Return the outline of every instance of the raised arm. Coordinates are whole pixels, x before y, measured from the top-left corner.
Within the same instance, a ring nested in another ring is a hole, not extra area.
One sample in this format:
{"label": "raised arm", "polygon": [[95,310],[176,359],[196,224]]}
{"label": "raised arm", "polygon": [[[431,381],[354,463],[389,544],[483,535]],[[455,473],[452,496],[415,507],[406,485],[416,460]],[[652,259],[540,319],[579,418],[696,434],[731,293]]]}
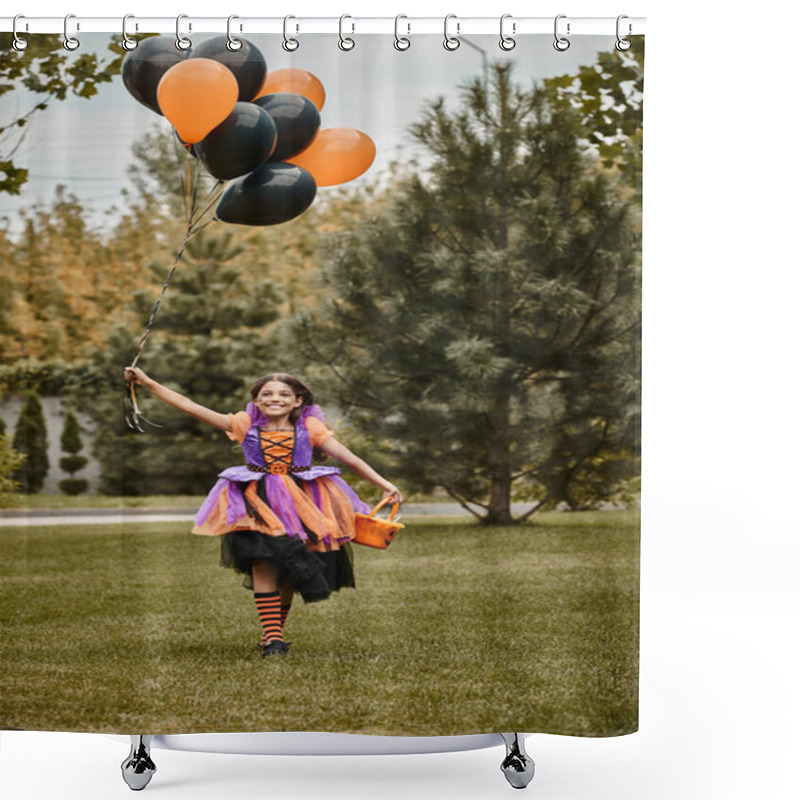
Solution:
{"label": "raised arm", "polygon": [[322,451],[346,465],[357,474],[384,490],[384,496],[389,498],[393,502],[402,502],[401,492],[394,485],[379,474],[362,459],[355,455],[344,445],[331,436],[318,447]]}
{"label": "raised arm", "polygon": [[229,416],[209,409],[191,400],[187,397],[162,385],[148,376],[139,367],[126,367],[125,372],[125,378],[136,383],[167,404],[184,413],[224,431],[231,431],[232,427]]}

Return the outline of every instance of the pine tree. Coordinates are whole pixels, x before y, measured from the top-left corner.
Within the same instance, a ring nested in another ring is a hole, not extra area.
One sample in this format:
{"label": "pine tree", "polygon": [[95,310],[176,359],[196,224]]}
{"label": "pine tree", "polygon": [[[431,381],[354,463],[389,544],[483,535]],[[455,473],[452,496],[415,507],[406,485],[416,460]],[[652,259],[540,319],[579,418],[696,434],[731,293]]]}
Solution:
{"label": "pine tree", "polygon": [[13,441],[13,449],[25,455],[26,459],[12,474],[12,479],[18,482],[20,491],[26,494],[34,494],[41,491],[49,468],[49,462],[47,452],[47,436],[44,414],[40,398],[36,392],[30,391],[26,396],[15,429]]}
{"label": "pine tree", "polygon": [[638,429],[639,246],[631,208],[617,180],[586,148],[583,121],[569,106],[551,104],[546,91],[516,87],[509,66],[494,66],[490,85],[477,80],[463,90],[459,107],[451,111],[442,100],[433,104],[411,131],[429,154],[429,171],[397,181],[390,210],[377,214],[340,242],[323,274],[332,298],[325,314],[301,314],[293,329],[310,362],[326,366],[325,396],[333,396],[363,433],[377,438],[394,463],[392,475],[411,488],[441,487],[487,522],[510,523],[512,498],[532,500],[531,510],[564,501],[576,508],[611,494],[623,479],[634,476]]}
{"label": "pine tree", "polygon": [[[248,400],[247,387],[257,376],[278,366],[274,343],[266,328],[276,319],[278,299],[267,276],[246,280],[238,264],[244,250],[233,244],[231,233],[213,235],[209,229],[190,243],[162,304],[140,364],[151,376],[206,406],[223,412],[241,410]],[[102,366],[109,379],[106,388],[98,394],[88,411],[98,423],[93,449],[102,466],[99,490],[110,495],[203,494],[216,473],[232,463],[231,445],[218,431],[159,402],[139,388],[136,395],[144,414],[161,428],[148,428],[145,435],[134,433],[125,425],[121,406],[124,384],[122,375],[136,345],[136,336],[126,325],[109,336],[109,349],[102,355]],[[141,320],[146,320],[153,302],[154,291],[136,293],[134,298]],[[164,277],[162,263],[152,267],[154,287]]]}
{"label": "pine tree", "polygon": [[70,495],[78,495],[87,491],[88,483],[85,479],[75,478],[74,474],[84,468],[88,462],[87,458],[78,454],[83,448],[83,442],[81,436],[81,429],[77,419],[72,411],[67,411],[61,438],[61,449],[70,455],[62,457],[59,462],[61,469],[69,474],[69,478],[59,481],[59,487],[63,493]]}

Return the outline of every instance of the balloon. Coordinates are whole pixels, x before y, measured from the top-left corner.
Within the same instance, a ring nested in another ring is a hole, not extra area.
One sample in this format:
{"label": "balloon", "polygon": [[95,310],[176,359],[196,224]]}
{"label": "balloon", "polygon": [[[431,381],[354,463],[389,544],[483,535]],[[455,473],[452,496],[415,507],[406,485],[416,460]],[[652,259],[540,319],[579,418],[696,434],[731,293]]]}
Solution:
{"label": "balloon", "polygon": [[308,71],[292,68],[284,68],[269,73],[255,97],[258,98],[268,94],[283,92],[299,94],[308,99],[315,105],[318,111],[322,111],[325,101],[325,91],[323,85],[317,77]]}
{"label": "balloon", "polygon": [[161,79],[157,91],[158,103],[164,115],[173,125],[184,142],[193,144],[201,140],[227,117],[234,108],[238,92],[238,85],[232,73],[221,63],[208,59],[190,58],[170,68]]}
{"label": "balloon", "polygon": [[269,157],[275,148],[277,140],[277,128],[272,118],[263,108],[251,103],[237,102],[231,114],[202,140],[195,145],[195,152],[211,174],[222,181],[242,176],[254,169]]}
{"label": "balloon", "polygon": [[282,161],[300,152],[310,145],[317,133],[321,123],[319,112],[311,101],[297,94],[283,92],[259,97],[253,102],[267,111],[277,124],[278,140],[276,148],[269,160],[273,161]]}
{"label": "balloon", "polygon": [[297,217],[310,206],[316,196],[316,186],[312,177],[306,170],[289,164],[266,162],[249,174],[231,182],[225,190],[216,208],[216,217],[223,221],[238,224],[263,226],[279,224]]}
{"label": "balloon", "polygon": [[364,173],[373,163],[376,153],[375,145],[368,135],[355,129],[332,128],[321,130],[315,140],[306,150],[288,160],[288,162],[302,167],[310,172],[318,186],[333,186],[350,181]]}
{"label": "balloon", "polygon": [[173,66],[186,59],[188,51],[181,51],[176,48],[174,40],[166,37],[158,36],[143,39],[134,50],[128,52],[123,61],[121,73],[123,82],[130,94],[138,101],[157,113],[161,114],[157,99],[157,87],[164,74]]}
{"label": "balloon", "polygon": [[232,51],[227,48],[228,39],[227,35],[215,37],[200,44],[193,50],[191,58],[207,58],[223,64],[231,71],[236,79],[239,88],[238,101],[249,101],[254,99],[267,74],[267,65],[264,57],[257,47],[245,39],[238,37],[243,46],[237,50]]}

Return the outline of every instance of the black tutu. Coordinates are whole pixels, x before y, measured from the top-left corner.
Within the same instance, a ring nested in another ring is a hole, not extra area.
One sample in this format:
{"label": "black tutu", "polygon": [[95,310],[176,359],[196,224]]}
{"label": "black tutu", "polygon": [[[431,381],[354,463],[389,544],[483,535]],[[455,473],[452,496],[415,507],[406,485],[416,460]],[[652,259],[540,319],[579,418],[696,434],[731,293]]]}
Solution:
{"label": "black tutu", "polygon": [[338,551],[319,553],[309,551],[300,539],[284,536],[272,536],[254,531],[235,531],[223,535],[221,543],[221,565],[244,575],[243,586],[253,590],[252,567],[255,562],[266,561],[277,567],[279,586],[287,582],[308,602],[320,601],[328,598],[332,592],[344,587],[355,587],[351,547],[347,545]]}

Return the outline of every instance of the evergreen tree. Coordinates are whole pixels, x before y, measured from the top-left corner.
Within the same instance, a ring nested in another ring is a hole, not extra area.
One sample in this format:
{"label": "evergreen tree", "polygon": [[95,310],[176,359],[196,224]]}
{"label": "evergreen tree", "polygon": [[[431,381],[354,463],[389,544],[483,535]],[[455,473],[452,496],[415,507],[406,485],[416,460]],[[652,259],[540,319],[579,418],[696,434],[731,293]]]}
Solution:
{"label": "evergreen tree", "polygon": [[[245,279],[239,266],[243,249],[232,244],[230,232],[214,236],[209,229],[190,243],[162,304],[140,364],[153,377],[202,404],[220,411],[238,411],[244,407],[250,382],[276,365],[275,348],[266,327],[276,319],[277,298],[268,277]],[[215,474],[231,464],[231,445],[220,433],[150,397],[139,387],[136,395],[145,416],[162,427],[149,429],[145,435],[134,433],[126,426],[120,405],[123,397],[123,369],[130,361],[136,340],[127,326],[111,334],[109,350],[102,356],[102,366],[109,381],[89,410],[98,423],[93,449],[103,468],[99,491],[111,495],[202,494]],[[134,298],[141,320],[146,320],[154,299],[154,290],[137,293]],[[163,264],[152,268],[154,284],[163,279]]]}
{"label": "evergreen tree", "polygon": [[78,454],[83,448],[80,425],[74,413],[70,410],[66,414],[61,439],[61,449],[70,455],[62,457],[59,462],[61,469],[69,474],[69,478],[59,481],[59,487],[63,493],[70,495],[76,495],[86,492],[88,488],[88,483],[85,479],[75,478],[74,474],[83,469],[88,462],[87,458]]}
{"label": "evergreen tree", "polygon": [[393,460],[398,480],[419,489],[441,487],[488,522],[510,523],[512,497],[532,500],[531,510],[564,501],[576,508],[613,493],[621,480],[634,476],[638,423],[639,246],[631,208],[616,180],[587,149],[583,119],[567,105],[551,103],[547,91],[516,87],[508,66],[494,66],[490,85],[476,80],[464,89],[459,108],[450,111],[443,100],[434,103],[411,131],[431,156],[428,171],[397,182],[391,206],[342,239],[323,275],[332,298],[325,313],[299,315],[292,330],[310,362],[325,366],[327,396],[333,395],[359,430],[377,439]]}
{"label": "evergreen tree", "polygon": [[12,445],[14,450],[25,455],[26,459],[12,474],[12,480],[18,482],[21,491],[26,494],[34,494],[41,491],[49,468],[49,462],[47,452],[47,436],[44,414],[40,398],[36,392],[30,391],[26,396],[16,426]]}

